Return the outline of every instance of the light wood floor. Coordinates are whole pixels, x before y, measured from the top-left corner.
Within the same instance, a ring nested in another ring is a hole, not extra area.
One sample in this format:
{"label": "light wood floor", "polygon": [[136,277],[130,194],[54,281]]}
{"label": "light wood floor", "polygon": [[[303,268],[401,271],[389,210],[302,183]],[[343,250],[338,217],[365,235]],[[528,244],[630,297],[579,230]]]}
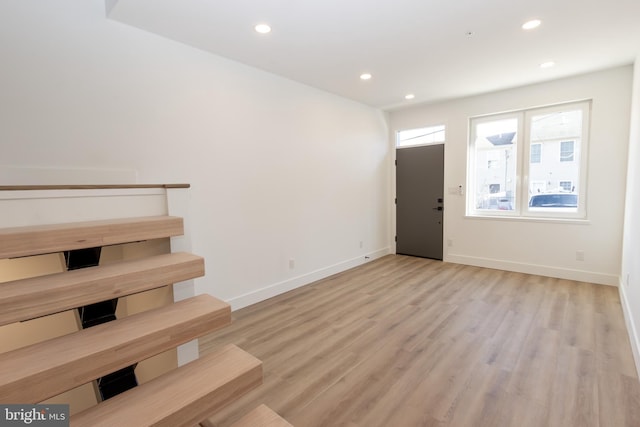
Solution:
{"label": "light wood floor", "polygon": [[411,257],[392,255],[233,313],[233,325],[200,340],[202,353],[230,341],[264,361],[264,385],[204,424],[224,427],[263,402],[297,427],[329,426],[374,427],[452,426],[457,427],[640,426],[640,386],[635,369],[616,288],[557,279],[458,265]]}

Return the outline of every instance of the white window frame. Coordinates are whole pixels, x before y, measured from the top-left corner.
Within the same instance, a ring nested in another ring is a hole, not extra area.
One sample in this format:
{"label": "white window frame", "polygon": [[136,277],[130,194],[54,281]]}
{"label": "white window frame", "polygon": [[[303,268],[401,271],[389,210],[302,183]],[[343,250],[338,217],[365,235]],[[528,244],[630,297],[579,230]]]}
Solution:
{"label": "white window frame", "polygon": [[539,148],[539,156],[538,162],[535,163],[540,163],[542,159],[542,143],[531,143],[530,146],[530,151],[533,147],[534,146],[538,146]]}
{"label": "white window frame", "polygon": [[[472,217],[502,217],[532,219],[587,219],[587,173],[591,100],[585,100],[517,111],[492,115],[473,117],[469,119],[469,135],[468,150],[466,215]],[[569,110],[582,110],[582,123],[581,136],[579,145],[574,142],[574,161],[579,161],[578,193],[578,206],[576,212],[529,211],[528,206],[529,174],[531,150],[531,117],[542,114],[546,114]],[[518,121],[515,151],[517,160],[515,182],[516,192],[515,196],[514,209],[510,211],[479,209],[475,208],[476,151],[475,146],[476,128],[479,123],[503,120],[516,117]]]}
{"label": "white window frame", "polygon": [[[575,160],[575,140],[562,140],[559,145],[560,149],[559,160],[561,162],[574,162]],[[571,143],[572,150],[571,153],[571,159],[564,159],[563,155],[562,146],[566,143]]]}
{"label": "white window frame", "polygon": [[[558,183],[559,183],[558,187],[561,188],[562,188],[562,183],[569,183],[569,187],[572,188],[573,186],[573,181],[571,180],[559,180]],[[567,190],[563,188],[564,191],[570,191],[572,190]]]}

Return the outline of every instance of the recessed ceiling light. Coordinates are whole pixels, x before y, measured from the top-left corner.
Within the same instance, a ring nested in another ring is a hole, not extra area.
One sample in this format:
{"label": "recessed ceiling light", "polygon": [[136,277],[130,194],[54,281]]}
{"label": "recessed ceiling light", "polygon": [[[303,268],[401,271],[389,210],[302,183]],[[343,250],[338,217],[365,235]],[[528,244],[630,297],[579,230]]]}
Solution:
{"label": "recessed ceiling light", "polygon": [[540,26],[541,25],[541,21],[537,19],[536,19],[525,22],[522,26],[522,29],[525,30],[531,30],[536,28]]}
{"label": "recessed ceiling light", "polygon": [[360,75],[360,79],[363,80],[370,80],[372,77],[373,76],[369,73],[364,73]]}
{"label": "recessed ceiling light", "polygon": [[262,34],[266,34],[270,32],[271,32],[271,28],[269,25],[265,24],[259,24],[254,27],[255,31]]}
{"label": "recessed ceiling light", "polygon": [[415,95],[413,94],[407,94],[406,96],[405,94],[405,99],[408,100],[414,99],[415,97]]}
{"label": "recessed ceiling light", "polygon": [[555,66],[555,62],[551,61],[548,61],[541,64],[540,63],[540,68],[550,68],[554,66]]}

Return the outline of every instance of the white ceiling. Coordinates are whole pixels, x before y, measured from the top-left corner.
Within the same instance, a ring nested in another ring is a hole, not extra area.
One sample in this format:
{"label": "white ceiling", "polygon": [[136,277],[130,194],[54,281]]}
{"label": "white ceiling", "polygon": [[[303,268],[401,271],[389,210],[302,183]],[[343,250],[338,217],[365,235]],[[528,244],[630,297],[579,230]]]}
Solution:
{"label": "white ceiling", "polygon": [[[631,63],[640,52],[640,0],[265,0],[118,0],[109,16],[113,19],[269,72],[379,108],[387,110],[409,105],[477,94]],[[533,17],[542,20],[540,28],[527,32],[520,25]],[[266,22],[273,28],[271,34],[261,35],[252,30],[255,24]],[[364,71],[373,74],[371,81],[361,81],[359,77]],[[545,61],[555,61],[555,67],[542,69],[538,66]],[[415,99],[408,101],[403,98],[408,93],[415,93]]]}

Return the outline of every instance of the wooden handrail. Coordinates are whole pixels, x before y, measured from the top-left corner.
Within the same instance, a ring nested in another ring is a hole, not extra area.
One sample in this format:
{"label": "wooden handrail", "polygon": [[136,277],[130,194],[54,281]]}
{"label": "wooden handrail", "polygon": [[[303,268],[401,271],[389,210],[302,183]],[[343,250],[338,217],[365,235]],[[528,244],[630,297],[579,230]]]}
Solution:
{"label": "wooden handrail", "polygon": [[99,184],[101,185],[20,185],[0,186],[0,191],[18,191],[41,190],[84,190],[107,189],[134,189],[157,188],[173,189],[176,188],[190,188],[190,184],[125,184],[105,185]]}

